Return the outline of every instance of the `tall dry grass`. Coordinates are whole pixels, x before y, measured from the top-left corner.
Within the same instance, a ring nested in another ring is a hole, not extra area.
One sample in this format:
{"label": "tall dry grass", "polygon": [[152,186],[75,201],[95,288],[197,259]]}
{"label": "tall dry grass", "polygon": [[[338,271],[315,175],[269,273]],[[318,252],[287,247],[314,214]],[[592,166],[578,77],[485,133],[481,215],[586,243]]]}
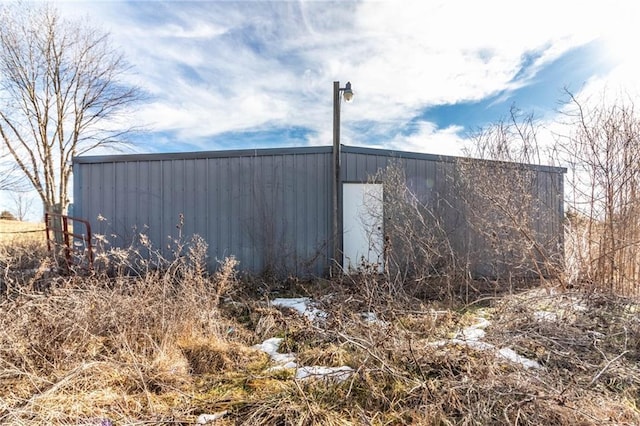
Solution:
{"label": "tall dry grass", "polygon": [[[227,259],[213,275],[206,271],[206,243],[199,238],[177,243],[172,259],[157,256],[145,240],[127,250],[107,250],[98,257],[94,274],[59,275],[46,260],[0,295],[0,423],[21,425],[194,424],[199,414],[228,412],[217,424],[261,425],[460,424],[559,424],[637,424],[640,420],[640,370],[640,324],[637,319],[640,306],[631,300],[605,296],[532,292],[500,298],[486,298],[472,305],[418,299],[408,291],[394,292],[384,276],[363,274],[344,277],[342,282],[296,283],[296,288],[311,296],[327,315],[314,322],[288,308],[277,309],[267,303],[272,294],[247,291],[235,271],[235,260]],[[284,338],[280,352],[294,352],[300,366],[350,366],[355,372],[345,381],[295,379],[295,370],[270,369],[269,357],[251,346],[273,336]],[[509,347],[541,364],[543,369],[529,370],[496,356],[495,350],[480,351],[462,344],[441,344],[478,320],[478,315],[489,316],[494,325],[487,329],[486,341],[498,348]],[[18,276],[15,246],[11,255],[0,251],[11,276]],[[538,310],[550,313],[540,319]]]}
{"label": "tall dry grass", "polygon": [[[236,286],[235,270],[236,262],[233,258],[226,259],[215,274],[209,276],[203,268],[206,245],[200,238],[191,241],[185,257],[178,257],[165,265],[133,274],[130,268],[113,268],[127,273],[111,274],[112,269],[102,268],[90,276],[58,276],[49,268],[45,257],[40,269],[27,280],[9,287],[0,301],[0,366],[1,391],[0,422],[12,424],[70,424],[103,417],[130,423],[132,414],[160,423],[185,413],[167,411],[167,399],[179,400],[184,398],[183,391],[192,380],[191,372],[225,367],[230,362],[225,354],[236,344],[227,338],[230,325],[219,313],[220,299]],[[5,272],[18,264],[14,254],[4,254]],[[109,263],[124,263],[132,260],[110,256]]]}

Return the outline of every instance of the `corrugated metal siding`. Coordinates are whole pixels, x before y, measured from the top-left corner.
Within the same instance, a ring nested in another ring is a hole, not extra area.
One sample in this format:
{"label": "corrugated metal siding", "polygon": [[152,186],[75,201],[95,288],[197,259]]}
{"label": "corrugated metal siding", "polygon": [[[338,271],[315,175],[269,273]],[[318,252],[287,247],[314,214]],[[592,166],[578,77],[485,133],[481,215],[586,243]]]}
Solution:
{"label": "corrugated metal siding", "polygon": [[[171,240],[178,237],[179,214],[184,214],[183,237],[200,234],[209,244],[210,266],[215,266],[217,260],[233,254],[239,259],[241,270],[258,273],[269,270],[279,274],[324,274],[329,266],[331,223],[331,147],[311,147],[307,148],[230,151],[195,153],[128,155],[74,158],[74,214],[91,221],[94,231],[105,235],[115,246],[129,245],[139,232],[147,234],[155,246],[169,257]],[[459,160],[451,157],[360,148],[343,147],[341,174],[344,182],[366,182],[392,163],[402,165],[409,186],[423,204],[431,206],[438,215],[455,250],[478,272],[490,274],[496,263],[487,239],[469,228],[469,202],[476,196],[472,193],[461,194]],[[563,169],[543,166],[527,166],[537,172],[531,190],[538,206],[530,212],[537,234],[558,252],[562,246],[563,190]],[[497,162],[478,162],[485,167],[501,167]],[[100,214],[106,221],[96,220]]]}
{"label": "corrugated metal siding", "polygon": [[[342,157],[342,179],[348,182],[367,182],[391,164],[398,164],[403,169],[408,187],[423,205],[430,207],[439,219],[446,233],[452,248],[456,251],[459,261],[465,261],[475,275],[494,276],[509,273],[508,269],[511,265],[521,261],[523,254],[504,250],[488,239],[485,230],[476,230],[469,226],[475,216],[472,210],[486,208],[487,200],[480,199],[477,194],[473,194],[473,187],[459,183],[461,170],[456,158],[425,155],[414,156],[384,151],[376,154],[368,150],[345,148]],[[529,165],[523,166],[522,170],[505,165],[515,173],[524,173],[532,176],[533,182],[515,188],[511,198],[515,201],[531,198],[532,202],[527,204],[532,229],[537,241],[541,243],[550,258],[561,260],[562,246],[563,195],[563,170],[557,168]],[[464,159],[485,179],[491,176],[491,172],[484,171],[506,166],[498,162]],[[523,240],[521,235],[511,235],[510,238]],[[525,244],[520,240],[514,246]],[[515,228],[507,223],[506,228]],[[505,247],[512,242],[505,242]]]}
{"label": "corrugated metal siding", "polygon": [[[162,249],[166,257],[171,255],[170,243],[179,236],[179,215],[184,214],[182,237],[198,234],[209,243],[210,266],[215,266],[216,260],[233,254],[240,260],[242,270],[262,273],[266,268],[276,273],[309,274],[324,274],[330,247],[327,240],[330,233],[330,151],[320,152],[230,157],[160,159],[136,160],[137,156],[119,158],[115,161],[93,162],[77,161],[74,165],[75,213],[91,221],[94,232],[104,235],[113,245],[125,246],[134,241],[138,232],[147,234],[155,247]],[[100,215],[107,220],[97,220]]]}

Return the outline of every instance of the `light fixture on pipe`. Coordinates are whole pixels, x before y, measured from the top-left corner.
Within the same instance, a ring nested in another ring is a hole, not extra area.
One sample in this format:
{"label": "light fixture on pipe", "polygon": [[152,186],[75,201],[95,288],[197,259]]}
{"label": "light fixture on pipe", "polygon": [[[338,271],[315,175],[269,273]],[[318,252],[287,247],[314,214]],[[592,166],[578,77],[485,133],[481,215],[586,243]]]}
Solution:
{"label": "light fixture on pipe", "polygon": [[347,81],[345,88],[342,89],[338,89],[343,91],[343,97],[346,102],[351,102],[353,99],[354,94],[351,88],[351,83]]}
{"label": "light fixture on pipe", "polygon": [[333,259],[336,266],[341,266],[341,262],[342,240],[340,234],[341,228],[340,224],[341,216],[341,173],[340,168],[341,164],[340,133],[340,92],[342,92],[345,102],[352,102],[354,95],[350,82],[347,82],[344,88],[340,88],[340,81],[333,81],[333,168],[332,191],[332,223]]}

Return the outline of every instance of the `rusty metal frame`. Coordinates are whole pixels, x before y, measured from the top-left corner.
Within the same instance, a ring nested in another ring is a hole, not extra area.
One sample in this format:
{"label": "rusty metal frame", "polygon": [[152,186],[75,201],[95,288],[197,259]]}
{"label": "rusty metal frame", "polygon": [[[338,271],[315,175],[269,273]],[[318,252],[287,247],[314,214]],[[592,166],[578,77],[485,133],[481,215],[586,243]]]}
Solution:
{"label": "rusty metal frame", "polygon": [[[50,232],[60,232],[63,237],[62,245],[64,249],[65,260],[68,268],[73,264],[72,254],[75,250],[75,246],[72,242],[78,239],[83,241],[89,269],[93,269],[93,262],[94,258],[92,240],[91,225],[87,220],[57,213],[45,213],[46,238],[47,242],[47,248],[51,253],[53,245],[59,245],[59,243],[51,239]],[[69,221],[75,223],[80,223],[84,225],[86,230],[86,234],[77,234],[69,230]],[[52,226],[54,218],[60,218],[62,227],[60,229],[56,229]]]}

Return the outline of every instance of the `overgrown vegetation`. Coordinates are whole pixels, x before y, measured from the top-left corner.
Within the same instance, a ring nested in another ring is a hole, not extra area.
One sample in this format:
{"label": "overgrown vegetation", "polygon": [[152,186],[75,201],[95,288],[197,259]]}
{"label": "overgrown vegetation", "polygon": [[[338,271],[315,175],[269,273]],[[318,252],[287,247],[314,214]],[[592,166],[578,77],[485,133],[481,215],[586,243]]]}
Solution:
{"label": "overgrown vegetation", "polygon": [[[206,243],[197,238],[177,247],[175,259],[140,258],[138,249],[105,251],[100,268],[89,275],[59,275],[50,268],[46,257],[33,258],[33,246],[1,246],[4,289],[0,307],[0,424],[193,424],[202,413],[224,413],[215,424],[425,424],[633,424],[639,422],[640,362],[640,304],[618,297],[576,293],[549,294],[535,289],[500,297],[478,298],[471,304],[430,300],[403,293],[379,291],[387,284],[383,276],[368,274],[344,276],[341,281],[304,283],[293,280],[281,292],[309,296],[326,315],[312,321],[290,309],[273,307],[268,301],[274,294],[255,292],[259,285],[237,278],[234,259],[226,259],[212,276],[203,269]],[[284,338],[280,351],[296,353],[298,366],[349,366],[355,371],[344,381],[295,379],[295,370],[271,369],[270,357],[252,346],[274,336]],[[484,350],[452,339],[481,318],[491,321],[482,340],[496,348]],[[542,368],[529,368],[499,356],[498,348],[509,348],[540,364]]]}
{"label": "overgrown vegetation", "polygon": [[[516,163],[540,164],[545,162],[566,168],[564,209],[566,213],[565,230],[549,233],[560,237],[556,244],[541,238],[546,234],[536,227],[546,226],[543,207],[555,205],[556,200],[540,197],[552,185],[559,186],[561,182],[542,182],[536,174],[522,170],[515,174],[507,168],[496,168],[483,174],[481,170],[473,169],[466,173],[472,193],[485,203],[472,211],[475,216],[472,232],[491,238],[494,234],[519,236],[510,240],[513,244],[502,246],[502,252],[514,252],[522,256],[520,262],[511,255],[507,263],[511,269],[523,266],[532,270],[540,277],[559,277],[555,284],[625,296],[638,296],[640,292],[640,238],[639,207],[640,169],[636,158],[640,149],[640,121],[632,100],[623,98],[612,101],[579,98],[566,91],[568,102],[561,108],[566,120],[551,140],[539,141],[540,124],[533,117],[513,108],[508,119],[496,123],[478,132],[467,152],[469,156],[513,164],[514,170],[520,167]],[[512,199],[513,194],[537,193],[539,197]],[[537,221],[535,227],[527,218]],[[555,244],[559,249],[549,251]]]}
{"label": "overgrown vegetation", "polygon": [[[467,151],[468,156],[491,161],[482,163],[464,158],[458,159],[458,188],[465,201],[463,206],[470,231],[470,246],[475,248],[469,253],[470,260],[481,256],[490,259],[491,268],[484,273],[503,281],[510,280],[514,277],[538,278],[541,283],[556,278],[561,274],[563,254],[562,246],[563,238],[562,225],[557,219],[562,206],[562,175],[543,172],[531,165],[541,165],[541,150],[536,133],[536,126],[531,116],[523,116],[517,109],[512,109],[509,120],[501,121],[477,133]],[[477,253],[478,248],[485,253]]]}
{"label": "overgrown vegetation", "polygon": [[575,282],[619,294],[638,295],[640,291],[638,284],[640,277],[640,217],[639,213],[640,203],[640,169],[637,159],[640,148],[640,120],[631,101],[622,99],[612,104],[603,102],[593,106],[571,95],[566,114],[573,131],[559,139],[556,149],[557,160],[568,165],[568,179],[569,234],[568,239],[570,253],[575,260],[570,271]]}
{"label": "overgrown vegetation", "polygon": [[[100,235],[94,269],[60,270],[39,241],[15,240],[0,245],[0,424],[178,424],[209,423],[249,425],[374,425],[407,424],[430,425],[543,424],[566,425],[640,424],[640,304],[638,300],[637,199],[637,117],[626,107],[588,111],[573,99],[579,126],[575,134],[560,139],[552,153],[569,171],[569,208],[565,232],[545,229],[544,211],[554,211],[560,200],[544,199],[545,187],[555,182],[540,182],[533,168],[517,166],[512,162],[539,163],[542,155],[533,119],[513,110],[510,119],[478,133],[472,156],[498,161],[483,169],[463,160],[450,164],[451,190],[464,192],[473,185],[475,197],[463,198],[460,206],[448,206],[436,189],[416,197],[400,163],[389,166],[376,180],[384,184],[385,222],[384,274],[377,265],[363,265],[362,272],[309,282],[238,276],[234,258],[224,259],[215,273],[207,272],[207,243],[198,237],[174,240],[170,259],[160,255],[143,234],[130,248],[111,248]],[[491,253],[491,279],[474,280],[474,253],[464,250],[478,242]],[[274,306],[273,297],[307,296],[319,314],[312,315]],[[306,368],[343,368],[340,380],[316,373],[307,379],[298,374]],[[263,341],[278,338],[280,354],[264,353]],[[464,221],[468,239],[451,242],[459,221]],[[278,356],[296,365],[278,363]]]}

